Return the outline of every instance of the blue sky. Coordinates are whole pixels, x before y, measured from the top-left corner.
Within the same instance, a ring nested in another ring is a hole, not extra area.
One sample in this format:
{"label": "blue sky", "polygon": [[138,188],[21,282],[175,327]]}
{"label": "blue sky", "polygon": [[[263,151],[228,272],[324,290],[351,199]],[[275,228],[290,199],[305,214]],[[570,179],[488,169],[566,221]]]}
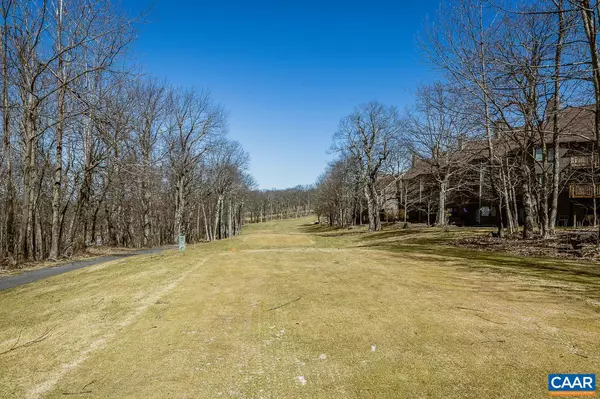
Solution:
{"label": "blue sky", "polygon": [[177,85],[210,89],[216,101],[229,111],[229,136],[240,142],[251,157],[251,172],[262,189],[283,188],[313,183],[334,155],[327,153],[339,119],[351,112],[356,105],[373,100],[403,108],[411,103],[411,96],[417,84],[431,80],[433,72],[422,60],[415,45],[415,36],[422,28],[427,15],[435,15],[438,0],[424,0],[417,2],[389,1],[228,1],[126,0],[121,4],[131,13],[153,6],[146,24],[140,27],[139,36],[133,48],[134,57],[148,73]]}

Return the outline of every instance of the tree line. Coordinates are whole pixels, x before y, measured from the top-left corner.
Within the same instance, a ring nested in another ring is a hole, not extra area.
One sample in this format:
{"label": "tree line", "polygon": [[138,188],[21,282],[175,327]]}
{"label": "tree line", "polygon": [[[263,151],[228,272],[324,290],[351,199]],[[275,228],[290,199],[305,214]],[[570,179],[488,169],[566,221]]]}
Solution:
{"label": "tree line", "polygon": [[[333,139],[332,150],[339,155],[318,180],[316,209],[336,225],[360,224],[365,214],[370,230],[379,230],[388,203],[395,205],[394,219],[404,220],[411,211],[425,212],[429,223],[443,226],[449,223],[448,203],[461,203],[461,198],[479,198],[480,203],[488,203],[495,211],[499,233],[520,234],[527,238],[537,235],[547,238],[555,234],[558,218],[559,198],[573,178],[592,183],[596,193],[597,161],[600,157],[600,66],[597,41],[600,24],[599,3],[587,0],[540,0],[521,3],[481,0],[444,0],[435,18],[427,21],[418,41],[422,55],[443,76],[441,80],[419,86],[414,94],[414,104],[403,110],[376,102],[361,105],[341,121]],[[578,152],[592,160],[585,171],[574,172],[565,159],[566,150],[572,156]],[[597,218],[596,198],[593,194],[593,224]]]}
{"label": "tree line", "polygon": [[248,173],[249,157],[240,144],[227,138],[227,113],[206,90],[176,87],[138,72],[128,57],[140,18],[128,16],[110,0],[0,0],[1,121],[0,188],[0,262],[12,265],[28,260],[59,259],[94,245],[137,247],[173,244],[184,233],[188,242],[219,239],[238,234],[244,221],[244,201],[256,184]]}
{"label": "tree line", "polygon": [[304,186],[300,185],[292,188],[264,190],[254,190],[248,194],[245,209],[246,213],[245,217],[247,222],[252,223],[260,223],[272,220],[277,220],[304,217],[314,214],[315,190],[313,186]]}

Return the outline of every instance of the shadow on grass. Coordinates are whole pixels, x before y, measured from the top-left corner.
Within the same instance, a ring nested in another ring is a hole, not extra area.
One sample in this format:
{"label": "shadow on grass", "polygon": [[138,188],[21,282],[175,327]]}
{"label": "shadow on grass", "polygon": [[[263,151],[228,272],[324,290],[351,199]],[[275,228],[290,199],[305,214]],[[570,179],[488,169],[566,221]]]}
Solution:
{"label": "shadow on grass", "polygon": [[[377,232],[366,231],[367,226],[349,229],[324,225],[305,224],[300,227],[301,232],[312,234],[325,238],[347,237],[351,246],[361,248],[369,248],[418,256],[418,259],[441,265],[449,265],[474,273],[492,273],[514,277],[533,278],[540,280],[533,291],[540,289],[558,289],[576,295],[584,295],[589,298],[600,299],[600,265],[591,262],[539,257],[520,257],[501,252],[483,251],[453,246],[451,242],[460,237],[490,234],[487,229],[477,228],[452,228],[444,230],[439,228],[413,228],[403,229],[395,225],[385,226],[383,231]],[[549,282],[576,284],[570,287],[548,285]]]}
{"label": "shadow on grass", "polygon": [[313,234],[325,233],[335,231],[345,231],[346,229],[340,227],[330,226],[323,224],[314,224],[310,223],[308,224],[304,224],[300,226],[299,230],[304,233]]}
{"label": "shadow on grass", "polygon": [[521,258],[503,254],[479,251],[448,246],[446,240],[442,238],[435,238],[425,239],[407,240],[400,243],[386,243],[369,242],[359,246],[363,248],[372,248],[410,255],[415,254],[420,254],[419,259],[426,260],[435,263],[450,264],[461,267],[469,271],[486,273],[491,272],[514,276],[525,276],[553,280],[558,282],[583,284],[587,292],[596,298],[600,298],[600,266],[592,264],[586,265],[558,259],[540,258]]}
{"label": "shadow on grass", "polygon": [[360,234],[365,234],[368,226],[361,226],[352,228],[323,225],[304,224],[299,229],[300,232],[310,234],[314,234],[323,237],[335,237],[350,236]]}
{"label": "shadow on grass", "polygon": [[363,237],[363,240],[367,241],[384,240],[396,237],[400,238],[412,235],[419,234],[424,234],[424,231],[417,230],[411,229],[399,229],[397,230],[392,230],[375,233],[371,233],[367,234]]}
{"label": "shadow on grass", "polygon": [[[506,269],[514,269],[515,274],[521,271],[563,272],[581,276],[600,278],[600,265],[590,262],[586,265],[583,261],[536,257],[519,257],[500,252],[482,251],[452,246],[451,242],[460,236],[481,234],[481,230],[453,229],[446,231],[431,228],[423,229],[398,229],[393,227],[379,232],[370,232],[359,229],[350,229],[317,225],[304,225],[301,231],[325,237],[337,237],[351,234],[360,248],[373,248],[395,252],[427,254],[435,255],[432,259],[444,262],[455,262],[458,258],[469,262],[468,267],[479,268],[473,263],[483,263],[482,269],[491,266]],[[445,256],[450,259],[444,260],[437,257]],[[397,241],[391,240],[398,237]]]}
{"label": "shadow on grass", "polygon": [[477,231],[454,229],[447,231],[436,229],[390,229],[379,232],[366,232],[349,230],[343,229],[317,229],[311,228],[310,232],[326,237],[332,232],[339,232],[338,236],[353,234],[353,240],[359,248],[369,248],[411,255],[418,255],[419,259],[442,265],[446,264],[461,268],[470,272],[503,274],[508,276],[536,278],[553,281],[559,283],[573,283],[579,286],[574,288],[549,286],[540,281],[539,288],[549,287],[562,289],[574,293],[583,294],[588,297],[600,299],[600,266],[596,264],[561,259],[528,257],[518,257],[503,253],[495,252],[489,252],[451,246],[451,241],[467,234],[477,234]]}

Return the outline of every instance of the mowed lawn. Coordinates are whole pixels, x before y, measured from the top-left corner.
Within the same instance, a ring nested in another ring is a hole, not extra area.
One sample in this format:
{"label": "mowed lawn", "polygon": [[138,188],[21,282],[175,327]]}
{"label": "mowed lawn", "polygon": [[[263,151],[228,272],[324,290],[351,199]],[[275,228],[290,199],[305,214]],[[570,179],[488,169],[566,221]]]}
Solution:
{"label": "mowed lawn", "polygon": [[64,274],[0,293],[0,398],[216,398],[220,397],[253,398],[422,398],[547,398],[547,373],[600,373],[600,268],[596,265],[541,259],[527,259],[459,249],[445,245],[447,239],[464,232],[444,232],[437,230],[389,230],[377,233],[309,226],[310,218],[247,225],[243,235],[225,241],[189,246],[184,254],[174,251],[125,259]]}

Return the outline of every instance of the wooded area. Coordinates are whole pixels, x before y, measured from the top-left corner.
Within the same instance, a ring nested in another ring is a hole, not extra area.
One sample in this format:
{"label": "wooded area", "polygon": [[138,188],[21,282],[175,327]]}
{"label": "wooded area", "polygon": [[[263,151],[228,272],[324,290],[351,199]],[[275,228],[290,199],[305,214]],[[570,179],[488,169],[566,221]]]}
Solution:
{"label": "wooded area", "polygon": [[304,216],[315,211],[335,226],[368,223],[371,230],[380,230],[382,220],[417,221],[440,226],[461,223],[497,225],[499,234],[521,234],[524,238],[553,236],[557,225],[598,225],[598,161],[600,157],[600,65],[597,42],[600,19],[598,3],[585,0],[540,0],[517,5],[479,0],[448,0],[418,37],[423,56],[444,75],[444,79],[417,87],[414,105],[404,110],[376,102],[361,105],[341,120],[331,148],[338,156],[313,187],[259,191],[248,172],[249,156],[238,143],[227,137],[227,112],[206,89],[177,88],[158,78],[148,76],[132,66],[130,48],[142,16],[129,16],[109,0],[2,0],[0,37],[2,145],[0,155],[0,201],[4,210],[0,216],[0,261],[11,266],[27,260],[60,259],[95,245],[138,247],[172,244],[183,233],[189,242],[225,238],[239,233],[243,223]]}
{"label": "wooded area", "polygon": [[248,194],[245,204],[245,220],[250,223],[260,223],[268,221],[303,217],[314,213],[313,207],[314,203],[315,190],[313,186],[298,186],[286,189],[260,190],[254,190]]}
{"label": "wooded area", "polygon": [[443,80],[420,86],[416,91],[414,105],[405,110],[377,103],[363,105],[341,120],[332,148],[339,156],[319,180],[316,209],[334,225],[345,226],[362,222],[364,209],[371,230],[379,230],[381,217],[404,221],[418,221],[444,226],[453,222],[497,225],[499,235],[520,233],[524,238],[553,236],[557,225],[598,225],[597,190],[600,143],[600,67],[597,41],[600,24],[599,3],[583,0],[541,0],[517,4],[476,0],[447,0],[418,38],[423,57],[445,76]]}
{"label": "wooded area", "polygon": [[28,260],[56,259],[76,253],[92,245],[136,247],[172,244],[180,234],[185,234],[188,242],[219,239],[239,233],[243,220],[243,202],[254,184],[247,172],[249,159],[240,144],[227,138],[227,113],[206,90],[176,87],[133,69],[128,53],[140,17],[129,17],[109,0],[3,0],[0,5],[1,23],[2,147],[0,155],[1,167],[0,262],[11,265]]}

